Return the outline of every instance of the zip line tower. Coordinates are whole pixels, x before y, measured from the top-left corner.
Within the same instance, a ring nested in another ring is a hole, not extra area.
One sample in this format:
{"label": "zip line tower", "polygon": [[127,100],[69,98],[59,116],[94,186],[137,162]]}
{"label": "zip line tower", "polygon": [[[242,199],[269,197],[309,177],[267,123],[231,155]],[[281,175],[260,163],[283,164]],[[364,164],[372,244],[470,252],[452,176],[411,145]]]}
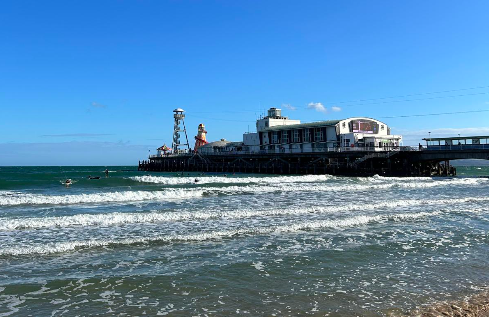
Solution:
{"label": "zip line tower", "polygon": [[[190,148],[184,120],[185,117],[184,110],[180,108],[176,108],[178,109],[173,110],[174,114],[174,126],[173,139],[172,146],[173,154],[177,154],[183,152],[180,147],[185,147],[185,145],[190,153]],[[185,135],[185,137],[186,143],[182,144],[180,142],[180,137],[182,132],[182,130]]]}

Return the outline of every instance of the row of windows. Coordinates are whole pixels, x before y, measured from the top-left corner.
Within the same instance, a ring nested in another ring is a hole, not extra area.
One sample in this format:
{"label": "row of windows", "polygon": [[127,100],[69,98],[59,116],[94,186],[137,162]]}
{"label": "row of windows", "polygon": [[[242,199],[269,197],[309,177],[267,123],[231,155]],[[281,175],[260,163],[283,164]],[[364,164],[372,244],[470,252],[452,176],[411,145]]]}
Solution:
{"label": "row of windows", "polygon": [[324,142],[326,139],[326,128],[311,128],[309,129],[304,129],[284,131],[274,131],[269,133],[269,139],[271,140],[270,144],[279,144],[309,142]]}

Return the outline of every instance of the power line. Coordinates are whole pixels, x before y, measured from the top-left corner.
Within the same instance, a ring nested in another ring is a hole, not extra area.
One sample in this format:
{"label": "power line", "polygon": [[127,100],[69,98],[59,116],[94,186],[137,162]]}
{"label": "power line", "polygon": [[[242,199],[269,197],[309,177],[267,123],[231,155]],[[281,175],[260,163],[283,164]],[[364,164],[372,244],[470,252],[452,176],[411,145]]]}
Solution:
{"label": "power line", "polygon": [[[324,104],[333,105],[340,104],[344,107],[349,107],[365,105],[370,105],[383,104],[404,102],[408,102],[428,100],[451,98],[463,97],[489,94],[489,92],[482,92],[466,94],[462,94],[446,96],[439,96],[423,98],[408,99],[396,100],[387,100],[389,99],[404,98],[416,96],[430,95],[437,94],[461,91],[464,91],[480,89],[485,89],[489,88],[489,86],[479,86],[477,87],[473,87],[440,91],[410,94],[395,96],[374,98],[368,99],[363,99],[348,101],[327,102]],[[264,110],[240,110],[238,111],[226,110],[221,111],[221,113],[262,113]],[[215,112],[204,111],[192,112],[195,113],[208,113],[210,114]],[[380,102],[376,102],[372,103],[367,101],[376,101],[385,100]],[[308,109],[308,106],[300,108]]]}
{"label": "power line", "polygon": [[211,120],[220,121],[236,122],[240,122],[245,123],[255,122],[256,121],[252,121],[248,120],[249,121],[242,120],[226,119],[216,118],[212,118],[199,116],[186,114],[186,116],[195,117],[201,119]]}
{"label": "power line", "polygon": [[474,113],[489,112],[489,109],[482,109],[480,110],[461,111],[453,112],[433,113],[427,114],[423,114],[405,115],[393,116],[389,116],[379,117],[382,118],[401,118],[418,117],[435,116],[446,115],[461,114]]}
{"label": "power line", "polygon": [[489,86],[480,86],[476,87],[464,88],[458,89],[446,90],[442,91],[430,92],[411,94],[397,96],[385,97],[374,98],[368,99],[364,99],[349,101],[328,102],[328,104],[335,104],[352,103],[370,101],[389,99],[402,98],[424,95],[426,95],[444,93],[462,91],[472,90],[479,89],[484,89],[489,88]]}
{"label": "power line", "polygon": [[465,94],[446,96],[441,96],[424,98],[412,99],[396,100],[390,101],[386,101],[374,103],[366,103],[360,104],[344,105],[349,107],[352,106],[366,105],[385,104],[391,103],[406,102],[418,101],[429,100],[439,99],[450,98],[463,97],[467,96],[484,95],[489,93],[489,92],[480,92],[482,93]]}
{"label": "power line", "polygon": [[[446,96],[442,96],[423,98],[414,99],[394,100],[385,101],[372,103],[361,103],[345,105],[341,105],[344,107],[350,107],[366,105],[373,105],[386,104],[404,102],[420,101],[427,100],[441,99],[450,98],[463,97],[467,96],[484,95],[489,94],[489,92],[479,92],[481,93],[465,94]],[[302,107],[305,109],[311,109],[308,107]],[[331,105],[334,105],[338,103],[335,103]],[[383,98],[378,98],[381,99],[385,99]]]}
{"label": "power line", "polygon": [[[428,100],[451,98],[463,97],[489,94],[489,92],[483,92],[466,94],[462,94],[446,96],[438,96],[422,98],[395,100],[390,100],[388,99],[403,98],[417,96],[438,94],[445,93],[489,88],[489,86],[480,86],[474,87],[456,89],[439,91],[401,95],[397,96],[373,98],[369,99],[361,99],[354,101],[348,101],[328,102],[327,104],[335,105],[336,104],[340,104],[344,107],[349,107],[367,105],[374,105],[394,103],[419,101]],[[392,118],[415,117],[430,116],[452,114],[474,113],[481,112],[487,112],[488,110],[476,110],[476,111],[430,114],[399,116],[394,116],[380,117],[383,118]],[[247,120],[224,119],[211,117],[204,117],[186,114],[188,116],[209,120],[220,121],[237,122],[248,123],[255,121]],[[241,110],[237,111],[227,110],[219,111],[221,113],[254,113],[255,115],[262,112],[262,110]],[[210,114],[216,112],[208,111],[200,111],[191,113],[199,113]],[[381,102],[365,102],[368,101],[375,101],[378,100]],[[302,108],[307,109],[310,107],[301,107]],[[355,103],[356,104],[346,104],[349,103]]]}

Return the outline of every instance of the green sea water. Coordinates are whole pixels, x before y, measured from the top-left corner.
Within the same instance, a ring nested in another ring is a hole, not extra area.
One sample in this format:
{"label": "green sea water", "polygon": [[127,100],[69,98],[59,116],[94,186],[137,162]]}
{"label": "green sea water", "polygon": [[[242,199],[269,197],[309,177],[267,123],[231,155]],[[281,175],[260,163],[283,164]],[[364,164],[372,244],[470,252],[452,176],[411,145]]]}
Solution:
{"label": "green sea water", "polygon": [[[405,315],[415,308],[480,292],[489,284],[489,178],[489,167],[457,167],[457,178],[389,178],[376,176],[363,178],[316,175],[291,176],[234,174],[146,173],[130,167],[0,167],[0,316],[225,316],[238,315],[261,316],[378,316]],[[68,177],[74,183],[68,187],[63,184]],[[109,178],[103,173],[108,168]]]}

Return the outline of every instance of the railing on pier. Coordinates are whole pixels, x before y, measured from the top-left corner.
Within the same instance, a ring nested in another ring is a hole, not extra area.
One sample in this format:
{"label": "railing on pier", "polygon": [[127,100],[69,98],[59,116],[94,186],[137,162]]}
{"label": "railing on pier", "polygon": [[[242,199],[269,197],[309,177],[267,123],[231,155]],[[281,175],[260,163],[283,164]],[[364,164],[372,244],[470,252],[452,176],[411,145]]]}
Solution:
{"label": "railing on pier", "polygon": [[[387,146],[383,147],[375,146],[358,147],[360,146],[353,147],[332,147],[316,148],[311,151],[296,151],[299,149],[288,149],[287,153],[284,149],[278,151],[275,149],[271,150],[249,151],[238,150],[220,151],[208,151],[199,153],[202,155],[222,156],[237,155],[282,154],[298,154],[302,153],[307,154],[328,153],[332,152],[334,153],[355,152],[378,153],[398,152],[413,151],[419,151],[421,148],[408,146]],[[164,154],[150,155],[149,159],[169,157],[168,158],[176,157],[174,158],[189,157],[195,153],[186,153],[177,154],[169,153]]]}
{"label": "railing on pier", "polygon": [[[334,147],[316,148],[311,151],[298,151],[293,149],[289,152],[273,150],[247,151],[240,150],[220,151],[215,151],[201,152],[200,154],[205,156],[207,155],[218,156],[241,155],[279,154],[307,154],[330,153],[360,152],[369,153],[379,153],[402,152],[410,152],[436,149],[432,146],[426,147],[404,146],[387,146],[383,147],[375,146],[369,146],[363,147],[357,146],[353,147]],[[187,152],[178,154],[168,153],[164,154],[150,155],[148,159],[161,158],[175,158],[190,157],[194,155],[194,152]],[[447,149],[445,146],[441,146],[441,149]],[[489,149],[489,145],[485,145],[487,149]],[[457,146],[452,146],[455,150]],[[464,147],[469,145],[463,145]]]}
{"label": "railing on pier", "polygon": [[489,150],[489,144],[462,144],[458,145],[428,145],[425,150],[445,150],[443,151],[450,150]]}

